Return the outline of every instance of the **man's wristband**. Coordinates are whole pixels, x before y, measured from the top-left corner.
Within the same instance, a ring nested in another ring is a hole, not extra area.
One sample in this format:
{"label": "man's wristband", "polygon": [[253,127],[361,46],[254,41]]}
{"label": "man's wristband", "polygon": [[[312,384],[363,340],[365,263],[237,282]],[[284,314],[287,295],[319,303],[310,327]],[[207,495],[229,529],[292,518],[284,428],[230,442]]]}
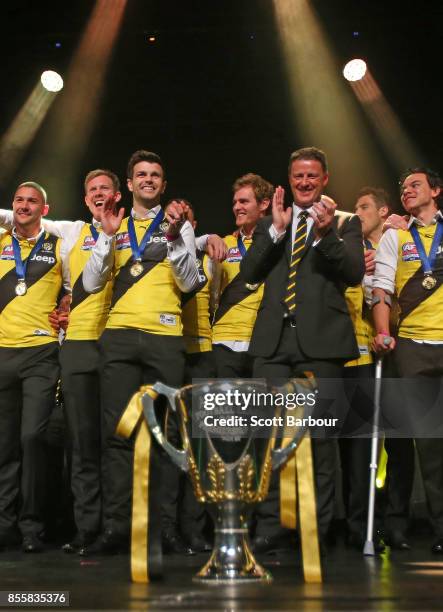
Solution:
{"label": "man's wristband", "polygon": [[178,239],[179,235],[180,234],[174,235],[166,234],[166,237],[168,242],[172,242]]}

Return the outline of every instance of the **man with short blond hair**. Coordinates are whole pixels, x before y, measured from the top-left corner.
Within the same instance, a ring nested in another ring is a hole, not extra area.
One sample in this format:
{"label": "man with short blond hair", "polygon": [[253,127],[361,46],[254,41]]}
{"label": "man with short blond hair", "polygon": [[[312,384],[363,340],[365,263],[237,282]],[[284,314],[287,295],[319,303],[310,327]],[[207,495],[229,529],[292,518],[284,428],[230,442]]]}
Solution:
{"label": "man with short blond hair", "polygon": [[213,349],[218,377],[252,377],[252,359],[248,352],[249,344],[257,313],[263,294],[263,284],[246,284],[239,274],[240,264],[251,244],[254,231],[258,221],[266,215],[272,198],[274,186],[257,174],[249,173],[235,180],[233,187],[233,211],[237,228],[236,232],[225,237],[224,240],[228,248],[227,256],[220,266],[218,306],[214,316],[212,335]]}

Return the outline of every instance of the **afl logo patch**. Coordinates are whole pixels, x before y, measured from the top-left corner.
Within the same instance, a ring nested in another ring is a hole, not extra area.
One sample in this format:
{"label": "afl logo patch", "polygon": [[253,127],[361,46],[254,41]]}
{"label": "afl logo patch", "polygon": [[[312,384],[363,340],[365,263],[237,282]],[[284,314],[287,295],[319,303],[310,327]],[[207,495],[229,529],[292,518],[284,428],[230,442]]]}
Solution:
{"label": "afl logo patch", "polygon": [[408,242],[404,244],[403,244],[401,248],[402,256],[402,260],[405,261],[419,261],[420,259],[417,249],[417,248],[414,242]]}

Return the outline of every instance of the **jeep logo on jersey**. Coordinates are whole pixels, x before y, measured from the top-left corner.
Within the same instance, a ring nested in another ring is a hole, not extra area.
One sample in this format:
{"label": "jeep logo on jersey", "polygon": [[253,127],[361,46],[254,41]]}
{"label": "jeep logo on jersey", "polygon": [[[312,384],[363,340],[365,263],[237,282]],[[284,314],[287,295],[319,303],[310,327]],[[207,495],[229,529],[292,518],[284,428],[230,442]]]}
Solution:
{"label": "jeep logo on jersey", "polygon": [[148,244],[155,243],[167,243],[167,238],[164,236],[152,236],[148,241],[147,245]]}
{"label": "jeep logo on jersey", "polygon": [[402,249],[402,260],[405,261],[417,261],[420,259],[416,246],[414,242],[408,242],[403,245],[402,246],[401,251]]}
{"label": "jeep logo on jersey", "polygon": [[92,237],[94,236],[85,236],[83,244],[81,247],[81,250],[91,250],[95,245],[95,239]]}
{"label": "jeep logo on jersey", "polygon": [[234,263],[237,262],[241,261],[242,257],[238,247],[231,247],[228,251],[228,253],[226,258],[226,262]]}
{"label": "jeep logo on jersey", "polygon": [[46,255],[39,255],[35,254],[31,259],[31,261],[41,262],[51,264],[51,265],[55,263],[56,261],[55,257]]}

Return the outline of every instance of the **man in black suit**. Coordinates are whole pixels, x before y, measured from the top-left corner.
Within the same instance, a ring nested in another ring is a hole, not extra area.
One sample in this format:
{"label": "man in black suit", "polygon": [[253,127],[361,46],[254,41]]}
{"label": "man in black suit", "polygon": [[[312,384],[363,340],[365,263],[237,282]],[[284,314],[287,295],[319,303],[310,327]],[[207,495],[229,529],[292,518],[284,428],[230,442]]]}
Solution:
{"label": "man in black suit", "polygon": [[[364,274],[363,242],[360,221],[358,216],[335,213],[336,205],[331,199],[320,197],[328,181],[327,161],[323,152],[313,147],[296,150],[289,159],[289,181],[294,200],[293,206],[284,209],[284,189],[277,187],[272,204],[272,214],[258,223],[251,248],[241,264],[241,273],[247,283],[265,282],[264,297],[258,313],[249,351],[255,357],[254,376],[270,379],[284,379],[310,371],[319,379],[320,398],[322,389],[321,379],[341,379],[344,361],[358,357],[358,348],[343,293],[346,286],[360,284]],[[319,533],[322,538],[326,537],[333,516],[336,445],[334,440],[323,437],[313,439],[314,466],[317,494]],[[280,526],[278,506],[278,487],[274,484],[267,499],[258,510],[255,549],[260,552],[270,552],[285,543],[286,535]],[[304,225],[306,238],[301,242],[297,227]],[[325,406],[320,402],[319,410],[324,410]]]}

